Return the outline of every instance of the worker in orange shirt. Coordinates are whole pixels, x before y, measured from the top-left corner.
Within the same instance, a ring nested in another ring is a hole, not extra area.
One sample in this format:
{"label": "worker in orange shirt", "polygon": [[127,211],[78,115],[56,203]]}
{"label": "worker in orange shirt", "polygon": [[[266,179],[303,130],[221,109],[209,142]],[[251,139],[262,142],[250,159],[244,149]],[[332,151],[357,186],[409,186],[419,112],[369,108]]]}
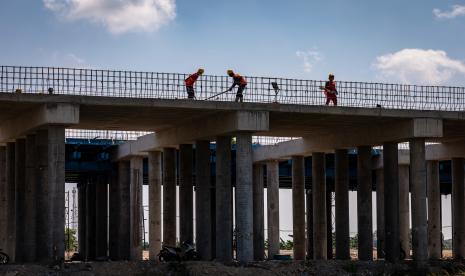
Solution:
{"label": "worker in orange shirt", "polygon": [[186,77],[185,82],[186,90],[188,95],[188,99],[193,99],[195,98],[195,94],[194,85],[195,83],[199,77],[199,76],[203,75],[204,71],[204,69],[200,68],[197,72],[192,74],[187,78]]}
{"label": "worker in orange shirt", "polygon": [[247,85],[247,83],[246,79],[242,76],[233,72],[233,70],[227,70],[227,74],[231,77],[233,78],[233,82],[232,86],[228,89],[228,91],[232,91],[232,90],[237,84],[238,88],[236,94],[235,102],[239,102],[237,101],[243,102],[243,93]]}
{"label": "worker in orange shirt", "polygon": [[323,89],[326,96],[326,105],[329,105],[330,102],[333,102],[333,106],[337,106],[337,97],[338,93],[336,87],[336,82],[334,81],[334,77],[335,78],[333,74],[329,74],[328,79],[328,81],[326,82],[324,87],[320,87]]}

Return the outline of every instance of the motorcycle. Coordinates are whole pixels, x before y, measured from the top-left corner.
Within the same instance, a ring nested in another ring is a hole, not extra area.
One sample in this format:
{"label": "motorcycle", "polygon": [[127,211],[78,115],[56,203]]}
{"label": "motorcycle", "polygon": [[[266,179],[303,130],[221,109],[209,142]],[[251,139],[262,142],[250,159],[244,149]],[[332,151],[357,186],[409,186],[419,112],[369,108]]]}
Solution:
{"label": "motorcycle", "polygon": [[1,252],[2,249],[0,249],[0,265],[8,264],[9,262],[9,256],[5,253]]}
{"label": "motorcycle", "polygon": [[163,247],[161,251],[159,252],[158,257],[160,262],[183,261],[198,260],[199,258],[198,254],[195,250],[194,246],[191,244],[187,242],[183,242],[181,246],[180,247],[164,246]]}

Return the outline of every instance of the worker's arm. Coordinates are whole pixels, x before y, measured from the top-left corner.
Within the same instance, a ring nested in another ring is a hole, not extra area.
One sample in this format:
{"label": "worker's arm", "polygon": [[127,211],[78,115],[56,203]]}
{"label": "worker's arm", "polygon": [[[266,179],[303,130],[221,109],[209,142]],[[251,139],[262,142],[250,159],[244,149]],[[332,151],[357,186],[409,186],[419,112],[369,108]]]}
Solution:
{"label": "worker's arm", "polygon": [[234,81],[232,85],[228,90],[228,91],[232,91],[232,89],[238,84],[235,82]]}

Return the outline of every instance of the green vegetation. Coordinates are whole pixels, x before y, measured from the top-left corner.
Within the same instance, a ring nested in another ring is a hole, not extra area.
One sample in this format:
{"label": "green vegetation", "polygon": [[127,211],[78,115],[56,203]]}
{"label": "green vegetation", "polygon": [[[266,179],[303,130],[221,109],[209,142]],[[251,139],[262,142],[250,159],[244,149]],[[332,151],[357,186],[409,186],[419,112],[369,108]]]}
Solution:
{"label": "green vegetation", "polygon": [[74,252],[77,251],[78,247],[77,234],[77,230],[75,229],[69,228],[65,228],[65,250],[68,251]]}

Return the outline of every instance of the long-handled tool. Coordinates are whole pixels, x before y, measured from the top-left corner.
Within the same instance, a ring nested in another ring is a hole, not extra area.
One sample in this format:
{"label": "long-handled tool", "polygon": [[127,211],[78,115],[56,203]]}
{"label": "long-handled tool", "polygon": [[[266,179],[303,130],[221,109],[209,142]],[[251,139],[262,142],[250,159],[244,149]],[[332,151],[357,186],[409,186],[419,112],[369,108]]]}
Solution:
{"label": "long-handled tool", "polygon": [[210,99],[218,96],[228,92],[229,90],[230,92],[229,88],[228,90],[224,91],[209,97],[204,100],[209,100]]}

